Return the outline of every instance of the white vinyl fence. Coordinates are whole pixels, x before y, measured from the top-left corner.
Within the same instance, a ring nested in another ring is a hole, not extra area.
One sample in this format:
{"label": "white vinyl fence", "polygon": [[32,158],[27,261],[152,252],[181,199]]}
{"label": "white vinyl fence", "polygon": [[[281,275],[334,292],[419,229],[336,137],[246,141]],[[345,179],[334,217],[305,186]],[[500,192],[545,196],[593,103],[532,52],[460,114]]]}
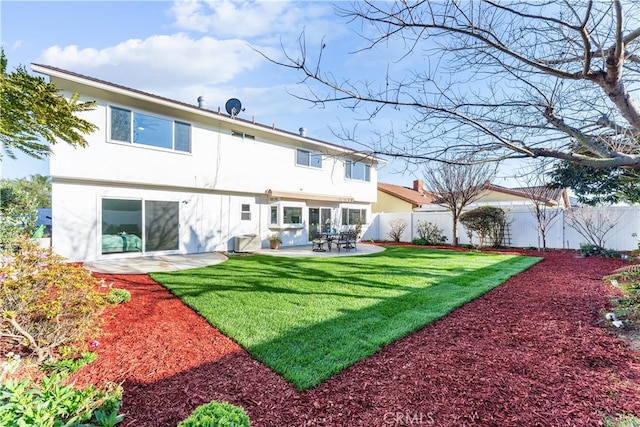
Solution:
{"label": "white vinyl fence", "polygon": [[[606,235],[604,248],[625,251],[638,249],[638,239],[640,239],[640,206],[616,206],[614,207],[580,207],[586,209],[597,218],[604,218],[615,225]],[[403,218],[408,222],[408,226],[400,241],[407,242],[419,237],[416,231],[416,225],[418,221],[425,221],[433,223],[443,230],[443,234],[447,239],[446,243],[451,244],[453,239],[451,214],[447,211],[436,211],[432,212],[394,213],[386,213],[374,214],[369,225],[363,235],[361,240],[391,240],[388,233],[391,229],[390,220]],[[538,229],[536,218],[531,208],[524,206],[504,208],[507,213],[509,224],[504,244],[511,247],[542,247],[542,239]],[[579,249],[581,244],[589,242],[573,228],[566,212],[562,210],[547,228],[547,235],[546,244],[547,248],[567,249]],[[458,224],[458,236],[460,244],[478,243],[477,237],[471,242],[463,225]],[[638,237],[631,236],[637,232]]]}

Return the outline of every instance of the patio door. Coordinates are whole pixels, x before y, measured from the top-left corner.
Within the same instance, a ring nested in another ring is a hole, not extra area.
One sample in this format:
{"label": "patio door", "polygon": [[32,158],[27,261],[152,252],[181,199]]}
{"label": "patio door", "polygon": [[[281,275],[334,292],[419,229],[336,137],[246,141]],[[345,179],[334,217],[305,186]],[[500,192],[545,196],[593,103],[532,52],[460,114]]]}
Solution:
{"label": "patio door", "polygon": [[132,199],[119,199],[103,198],[102,203],[102,217],[101,254],[175,251],[179,249],[179,202]]}
{"label": "patio door", "polygon": [[156,251],[179,250],[179,202],[159,201],[146,200],[145,203],[145,232],[144,245],[145,251]]}
{"label": "patio door", "polygon": [[331,208],[309,208],[309,240],[312,240],[313,233],[318,233],[331,232]]}

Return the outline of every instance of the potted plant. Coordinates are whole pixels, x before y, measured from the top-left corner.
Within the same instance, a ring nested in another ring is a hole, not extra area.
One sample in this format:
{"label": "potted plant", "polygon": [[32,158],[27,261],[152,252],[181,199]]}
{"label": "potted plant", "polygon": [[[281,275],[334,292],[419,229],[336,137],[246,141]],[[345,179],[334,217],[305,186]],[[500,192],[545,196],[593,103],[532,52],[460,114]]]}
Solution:
{"label": "potted plant", "polygon": [[280,244],[282,243],[281,237],[280,237],[279,233],[274,233],[269,236],[269,240],[270,248],[273,249],[278,249]]}

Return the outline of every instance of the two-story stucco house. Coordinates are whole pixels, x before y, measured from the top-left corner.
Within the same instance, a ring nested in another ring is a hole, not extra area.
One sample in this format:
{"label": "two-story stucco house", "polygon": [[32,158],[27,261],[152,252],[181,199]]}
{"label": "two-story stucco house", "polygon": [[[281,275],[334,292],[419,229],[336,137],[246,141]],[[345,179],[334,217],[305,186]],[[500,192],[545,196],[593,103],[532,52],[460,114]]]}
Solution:
{"label": "two-story stucco house", "polygon": [[279,233],[285,246],[308,244],[314,231],[349,227],[362,220],[367,223],[371,215],[371,203],[376,201],[377,166],[382,160],[365,156],[347,148],[257,123],[204,108],[195,103],[191,105],[45,65],[32,64],[33,71],[47,76],[66,96],[78,92],[82,101],[96,100],[97,107],[81,116],[97,125],[98,130],[87,137],[89,147],[76,149],[64,143],[56,144],[50,159],[50,173],[52,180],[52,245],[55,251],[73,261],[89,261],[114,257],[129,257],[162,254],[240,250],[238,236],[255,234],[260,246],[267,247],[270,234]]}

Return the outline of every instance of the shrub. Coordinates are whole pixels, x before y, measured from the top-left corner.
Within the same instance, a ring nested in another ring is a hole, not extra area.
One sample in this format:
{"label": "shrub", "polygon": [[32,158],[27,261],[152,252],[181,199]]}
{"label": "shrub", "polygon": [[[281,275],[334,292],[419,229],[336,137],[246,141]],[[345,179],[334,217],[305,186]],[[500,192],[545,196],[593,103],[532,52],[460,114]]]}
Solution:
{"label": "shrub", "polygon": [[49,249],[43,249],[28,240],[20,242],[20,247],[15,253],[4,251],[0,260],[0,337],[11,339],[16,347],[23,346],[32,351],[38,364],[54,357],[54,350],[60,346],[77,345],[81,349],[85,348],[84,343],[87,337],[99,333],[101,324],[100,314],[107,305],[105,294],[98,290],[101,281],[94,278],[87,270],[80,266],[66,263]]}
{"label": "shrub", "polygon": [[42,367],[45,372],[52,373],[71,373],[75,372],[84,366],[95,361],[97,358],[97,354],[92,352],[83,352],[79,358],[71,359],[65,359],[57,361],[49,362],[45,362]]}
{"label": "shrub", "polygon": [[416,231],[420,239],[413,239],[416,240],[423,241],[426,243],[415,243],[417,244],[430,245],[434,245],[446,242],[447,238],[442,234],[443,230],[437,227],[437,225],[432,223],[428,221],[424,221],[418,220],[416,226]]}
{"label": "shrub", "polygon": [[408,225],[408,221],[403,218],[396,218],[398,219],[393,219],[389,222],[391,229],[388,233],[389,237],[395,242],[399,242],[402,236]]}
{"label": "shrub", "polygon": [[34,384],[29,380],[18,381],[9,380],[0,385],[0,405],[3,409],[0,413],[0,426],[37,426],[41,427],[74,426],[80,425],[89,426],[112,427],[122,421],[124,415],[118,415],[121,402],[122,388],[112,385],[108,386],[106,390],[99,390],[91,386],[84,389],[76,389],[72,386],[63,383],[64,375],[55,374],[49,377],[44,377],[39,384]]}
{"label": "shrub", "polygon": [[507,223],[506,215],[504,210],[498,207],[484,206],[465,212],[460,215],[460,221],[471,234],[476,233],[479,240],[479,246],[482,247],[487,243],[495,247],[500,246],[504,238],[504,233]]}
{"label": "shrub", "polygon": [[111,304],[119,304],[129,302],[131,298],[131,294],[128,290],[120,288],[111,288],[106,297],[107,302]]}
{"label": "shrub", "polygon": [[207,404],[202,405],[195,409],[193,413],[186,419],[178,424],[178,427],[250,427],[250,420],[243,408],[224,402],[218,402],[214,401]]}
{"label": "shrub", "polygon": [[606,249],[603,247],[590,243],[581,243],[580,246],[580,254],[584,257],[598,257],[613,258],[621,256],[619,252],[611,249]]}

